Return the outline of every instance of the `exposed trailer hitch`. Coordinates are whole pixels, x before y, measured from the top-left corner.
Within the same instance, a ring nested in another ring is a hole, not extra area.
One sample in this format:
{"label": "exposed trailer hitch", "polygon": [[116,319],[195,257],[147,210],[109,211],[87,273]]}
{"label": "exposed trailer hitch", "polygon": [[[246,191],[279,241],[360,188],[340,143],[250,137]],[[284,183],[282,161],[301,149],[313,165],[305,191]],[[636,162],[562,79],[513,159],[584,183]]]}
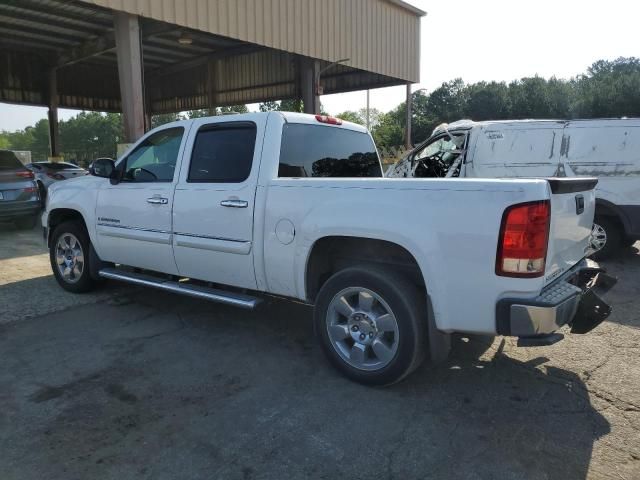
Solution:
{"label": "exposed trailer hitch", "polygon": [[575,278],[576,282],[575,285],[583,290],[582,297],[571,325],[571,333],[580,334],[588,333],[596,327],[610,315],[612,308],[600,297],[610,290],[617,282],[616,278],[608,274],[602,269],[598,267],[591,267],[580,270],[578,274]]}

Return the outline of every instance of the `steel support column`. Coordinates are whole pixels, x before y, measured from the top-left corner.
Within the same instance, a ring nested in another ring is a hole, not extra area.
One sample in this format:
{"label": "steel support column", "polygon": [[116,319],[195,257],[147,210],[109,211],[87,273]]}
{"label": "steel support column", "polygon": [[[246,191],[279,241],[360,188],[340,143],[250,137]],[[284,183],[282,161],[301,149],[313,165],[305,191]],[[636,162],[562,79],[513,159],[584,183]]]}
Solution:
{"label": "steel support column", "polygon": [[48,89],[47,93],[48,107],[49,139],[50,157],[54,158],[59,157],[59,136],[58,113],[57,69],[53,68],[48,71]]}
{"label": "steel support column", "polygon": [[412,121],[412,102],[411,83],[408,82],[406,86],[406,117],[405,140],[405,145],[407,149],[410,149],[412,145],[411,139]]}
{"label": "steel support column", "polygon": [[207,90],[208,115],[212,116],[216,115],[216,60],[210,58],[207,62],[207,78],[206,82]]}
{"label": "steel support column", "polygon": [[114,15],[114,23],[118,68],[123,118],[125,141],[131,144],[143,135],[145,130],[144,87],[142,56],[142,50],[139,21],[138,16],[116,11]]}
{"label": "steel support column", "polygon": [[303,58],[300,63],[301,67],[301,73],[300,77],[301,83],[301,91],[304,108],[304,113],[313,114],[320,114],[320,104],[318,92],[319,82],[319,61],[307,58]]}

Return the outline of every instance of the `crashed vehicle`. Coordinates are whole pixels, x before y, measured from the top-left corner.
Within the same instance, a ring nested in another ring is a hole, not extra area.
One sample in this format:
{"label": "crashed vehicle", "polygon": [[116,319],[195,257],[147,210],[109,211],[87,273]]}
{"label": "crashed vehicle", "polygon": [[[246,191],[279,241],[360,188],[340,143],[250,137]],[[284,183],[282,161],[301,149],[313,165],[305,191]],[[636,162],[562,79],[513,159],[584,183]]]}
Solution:
{"label": "crashed vehicle", "polygon": [[116,162],[106,159],[94,162],[90,175],[55,183],[50,188],[42,220],[53,272],[61,288],[78,293],[89,291],[105,278],[250,309],[255,309],[264,293],[314,304],[314,325],[329,362],[349,378],[367,384],[387,384],[400,381],[426,358],[445,359],[453,332],[515,336],[525,345],[554,343],[563,337],[555,331],[568,324],[575,334],[590,331],[609,315],[610,307],[598,297],[614,283],[596,266],[585,261],[595,206],[594,188],[598,179],[382,179],[382,168],[372,137],[362,126],[330,117],[278,112],[211,117],[170,123],[150,131]]}
{"label": "crashed vehicle", "polygon": [[640,239],[640,119],[597,119],[568,121],[546,120],[494,121],[475,122],[466,120],[440,125],[427,140],[423,142],[387,171],[386,177],[432,178],[437,177],[502,178],[525,177],[568,177],[591,176],[599,179],[596,191],[596,208],[591,240],[594,258],[604,259]]}

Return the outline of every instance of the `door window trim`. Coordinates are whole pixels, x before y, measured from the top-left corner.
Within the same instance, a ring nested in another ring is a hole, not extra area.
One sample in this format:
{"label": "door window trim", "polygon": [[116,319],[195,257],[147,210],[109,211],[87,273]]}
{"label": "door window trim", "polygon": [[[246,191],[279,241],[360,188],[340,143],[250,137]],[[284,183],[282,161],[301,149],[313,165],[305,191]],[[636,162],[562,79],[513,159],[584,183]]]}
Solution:
{"label": "door window trim", "polygon": [[[181,122],[180,124],[169,124],[152,130],[148,132],[130,147],[123,156],[118,159],[115,164],[115,168],[120,171],[121,179],[115,186],[122,185],[166,184],[176,183],[179,178],[179,174],[182,164],[182,159],[186,142],[191,126]],[[182,134],[176,157],[176,163],[174,169],[172,180],[133,181],[125,179],[124,176],[127,163],[129,158],[146,140],[154,135],[172,129],[182,129]]]}

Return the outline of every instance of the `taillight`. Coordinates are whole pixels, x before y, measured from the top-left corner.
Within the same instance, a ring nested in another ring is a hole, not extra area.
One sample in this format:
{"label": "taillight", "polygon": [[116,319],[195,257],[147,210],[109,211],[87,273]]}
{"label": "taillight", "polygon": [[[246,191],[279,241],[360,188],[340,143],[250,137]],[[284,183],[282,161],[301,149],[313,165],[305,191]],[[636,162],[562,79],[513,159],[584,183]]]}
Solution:
{"label": "taillight", "polygon": [[25,171],[20,171],[16,172],[16,176],[22,178],[33,179],[34,177],[34,173],[28,170],[27,170]]}
{"label": "taillight", "polygon": [[28,187],[23,189],[23,192],[28,193],[34,193],[38,192],[38,191],[37,187]]}
{"label": "taillight", "polygon": [[548,243],[550,223],[550,202],[546,200],[514,205],[506,209],[503,215],[498,245],[495,271],[497,275],[515,277],[539,277],[544,274]]}
{"label": "taillight", "polygon": [[315,117],[318,122],[325,123],[333,125],[342,125],[342,121],[341,119],[325,115],[315,115]]}
{"label": "taillight", "polygon": [[57,180],[64,180],[65,178],[63,175],[59,174],[46,173],[46,175],[50,178]]}

